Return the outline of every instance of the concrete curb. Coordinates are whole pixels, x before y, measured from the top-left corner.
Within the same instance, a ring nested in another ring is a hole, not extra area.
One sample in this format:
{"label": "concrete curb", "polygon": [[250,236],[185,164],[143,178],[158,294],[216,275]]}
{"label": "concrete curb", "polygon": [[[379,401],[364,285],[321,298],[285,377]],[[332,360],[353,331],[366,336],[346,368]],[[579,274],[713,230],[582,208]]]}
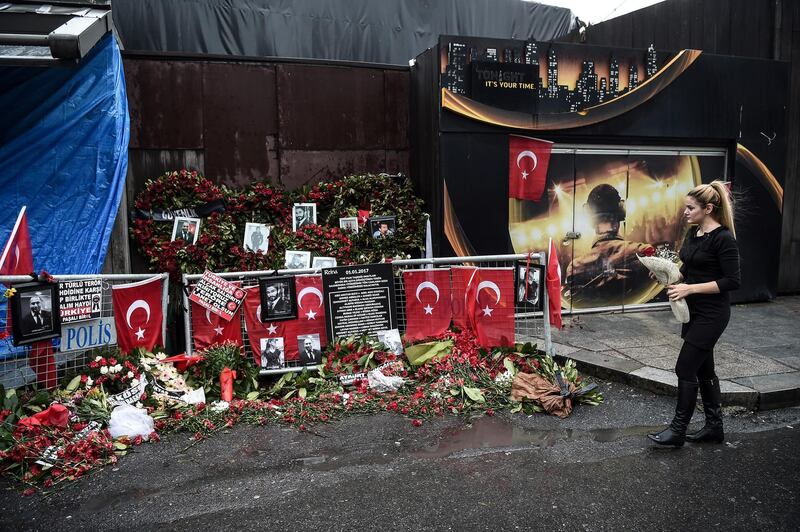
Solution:
{"label": "concrete curb", "polygon": [[[612,381],[619,382],[656,393],[677,396],[677,377],[673,372],[645,365],[635,360],[614,357],[600,352],[593,352],[567,345],[554,343],[556,360],[561,364],[568,358],[574,360],[579,370],[585,374]],[[785,373],[739,378],[720,381],[723,406],[739,406],[754,410],[766,410],[800,405],[800,372]]]}

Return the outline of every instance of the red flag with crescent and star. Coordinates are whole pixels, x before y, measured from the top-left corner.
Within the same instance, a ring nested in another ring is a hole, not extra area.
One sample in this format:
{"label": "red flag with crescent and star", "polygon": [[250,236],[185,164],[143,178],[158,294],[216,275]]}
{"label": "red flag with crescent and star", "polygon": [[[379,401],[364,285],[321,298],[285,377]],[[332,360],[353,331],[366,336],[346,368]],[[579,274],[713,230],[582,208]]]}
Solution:
{"label": "red flag with crescent and star", "polygon": [[562,314],[561,295],[562,279],[561,270],[556,248],[552,239],[550,239],[547,263],[546,279],[545,286],[547,291],[549,307],[548,311],[550,324],[558,329],[563,328]]}
{"label": "red flag with crescent and star", "polygon": [[118,347],[122,353],[130,353],[133,349],[142,347],[151,352],[155,345],[164,346],[162,331],[163,316],[162,301],[162,279],[159,275],[150,279],[128,284],[112,285],[112,298]]}
{"label": "red flag with crescent and star", "polygon": [[479,343],[484,347],[513,346],[515,342],[515,327],[514,314],[515,310],[514,293],[514,268],[479,268],[474,273],[467,289],[467,301],[469,318]]}
{"label": "red flag with crescent and star", "polygon": [[368,220],[370,216],[371,211],[369,210],[363,210],[359,209],[358,212],[358,221],[359,225],[365,225]]}
{"label": "red flag with crescent and star", "polygon": [[32,250],[27,221],[26,207],[22,206],[14,227],[3,249],[0,258],[0,275],[27,275],[34,272]]}
{"label": "red flag with crescent and star", "polygon": [[299,360],[299,348],[298,337],[308,335],[319,334],[320,348],[327,346],[327,335],[326,331],[322,275],[297,275],[295,279],[296,300],[297,308],[297,318],[286,323],[285,356],[286,361]]}
{"label": "red flag with crescent and star", "polygon": [[[241,306],[235,313],[229,322],[225,319],[196,303],[192,301],[191,306],[192,332],[195,349],[204,349],[212,345],[227,342],[233,342],[242,347],[243,343],[241,328]],[[239,285],[241,283],[233,283]]]}
{"label": "red flag with crescent and star", "polygon": [[509,135],[509,197],[538,202],[544,193],[549,162],[553,142],[538,139],[513,135]]}
{"label": "red flag with crescent and star", "polygon": [[271,338],[284,337],[286,321],[262,322],[261,315],[260,286],[254,286],[245,289],[247,294],[242,305],[244,310],[245,326],[251,350],[253,354],[256,365],[260,365],[261,345],[262,339]]}
{"label": "red flag with crescent and star", "polygon": [[453,322],[454,325],[462,329],[472,328],[468,318],[467,297],[466,293],[469,281],[472,277],[477,268],[470,266],[455,266],[451,268],[451,277],[452,295],[451,299]]}
{"label": "red flag with crescent and star", "polygon": [[419,340],[442,334],[448,329],[452,316],[452,308],[450,284],[450,269],[443,268],[428,270],[404,270],[403,275],[403,280],[405,287],[406,313],[406,338],[410,340]]}

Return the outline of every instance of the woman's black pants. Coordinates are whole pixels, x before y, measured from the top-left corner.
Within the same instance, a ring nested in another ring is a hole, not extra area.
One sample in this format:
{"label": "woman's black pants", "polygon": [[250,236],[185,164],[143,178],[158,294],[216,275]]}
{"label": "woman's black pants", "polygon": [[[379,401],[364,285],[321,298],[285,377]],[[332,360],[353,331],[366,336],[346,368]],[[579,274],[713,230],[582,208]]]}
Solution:
{"label": "woman's black pants", "polygon": [[704,349],[687,342],[684,342],[678,357],[675,369],[678,379],[690,382],[697,383],[698,381],[716,379],[714,364],[713,348]]}

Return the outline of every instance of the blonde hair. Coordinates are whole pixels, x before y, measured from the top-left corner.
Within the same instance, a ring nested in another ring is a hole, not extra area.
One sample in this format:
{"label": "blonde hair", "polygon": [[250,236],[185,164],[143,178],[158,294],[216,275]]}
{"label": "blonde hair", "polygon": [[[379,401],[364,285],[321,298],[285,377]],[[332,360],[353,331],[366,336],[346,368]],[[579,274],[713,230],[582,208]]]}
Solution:
{"label": "blonde hair", "polygon": [[713,207],[711,215],[715,220],[725,227],[735,236],[733,204],[733,200],[726,184],[719,180],[715,180],[709,184],[701,184],[692,189],[687,195],[693,198],[702,206],[709,204]]}

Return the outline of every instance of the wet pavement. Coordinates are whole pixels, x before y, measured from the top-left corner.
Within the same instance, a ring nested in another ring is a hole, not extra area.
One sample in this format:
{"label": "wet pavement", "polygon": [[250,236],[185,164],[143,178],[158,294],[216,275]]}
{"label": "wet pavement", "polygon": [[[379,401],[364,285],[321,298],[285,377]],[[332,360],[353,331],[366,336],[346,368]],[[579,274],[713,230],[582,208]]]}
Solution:
{"label": "wet pavement", "polygon": [[[600,382],[607,401],[599,407],[579,406],[565,421],[544,415],[506,415],[471,419],[441,418],[414,428],[408,419],[393,415],[362,416],[315,428],[316,435],[289,428],[241,426],[187,449],[188,434],[169,435],[161,444],[144,445],[122,460],[50,496],[23,497],[10,490],[0,491],[0,530],[194,530],[198,529],[291,530],[539,530],[616,530],[635,529],[678,530],[706,528],[796,530],[800,525],[800,407],[753,413],[741,407],[726,407],[727,443],[720,445],[687,445],[681,449],[654,448],[643,435],[670,419],[674,404],[671,398],[612,382]],[[693,426],[700,426],[702,414],[697,412]]]}
{"label": "wet pavement", "polygon": [[[723,395],[723,403],[765,410],[800,404],[800,296],[779,297],[772,302],[734,305],[730,322],[715,350],[715,364]],[[588,314],[565,318],[565,329],[552,332],[557,356],[573,358],[581,370],[599,377],[615,380],[660,393],[675,394],[678,381],[673,369],[682,343],[679,324],[668,309],[643,312]]]}

